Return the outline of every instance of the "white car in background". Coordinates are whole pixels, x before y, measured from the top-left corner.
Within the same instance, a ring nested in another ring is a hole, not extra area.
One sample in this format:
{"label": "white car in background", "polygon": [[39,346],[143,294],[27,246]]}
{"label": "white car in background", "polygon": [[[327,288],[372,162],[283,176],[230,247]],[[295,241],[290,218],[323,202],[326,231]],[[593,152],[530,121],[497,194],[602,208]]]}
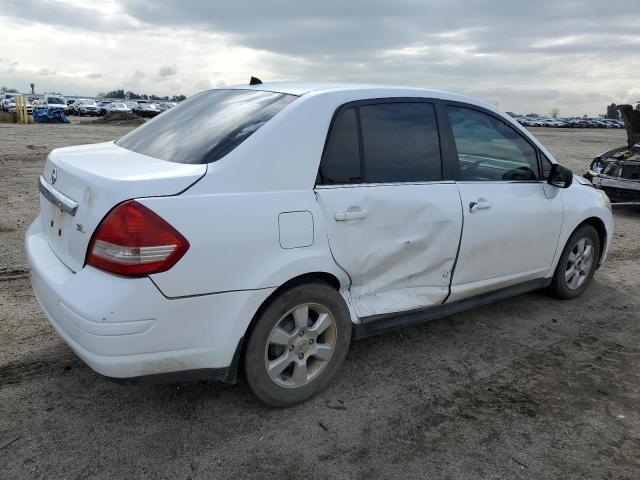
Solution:
{"label": "white car in background", "polygon": [[15,96],[19,94],[11,93],[3,93],[2,95],[2,99],[0,103],[0,107],[2,111],[8,111],[11,106],[11,105],[15,106]]}
{"label": "white car in background", "polygon": [[94,100],[90,99],[77,99],[72,106],[73,112],[75,115],[82,116],[99,116],[100,112],[99,108]]}
{"label": "white car in background", "polygon": [[43,104],[44,108],[51,108],[63,110],[65,114],[68,112],[68,108],[66,100],[63,96],[59,95],[45,95],[43,99]]}
{"label": "white car in background", "polygon": [[274,406],[286,406],[307,400],[329,384],[344,362],[351,339],[456,313],[483,304],[544,287],[560,299],[580,297],[605,257],[613,235],[613,218],[607,196],[557,163],[548,150],[517,122],[488,104],[463,96],[433,90],[372,86],[297,84],[268,84],[209,90],[194,96],[114,142],[57,149],[50,153],[39,181],[41,212],[25,236],[35,295],[50,322],[75,352],[95,371],[112,378],[209,378],[233,382],[241,365],[255,395]]}
{"label": "white car in background", "polygon": [[163,112],[172,108],[176,106],[176,103],[172,102],[160,102],[162,103],[158,103],[156,106],[160,112]]}
{"label": "white car in background", "polygon": [[132,109],[128,107],[125,103],[115,102],[110,104],[108,112],[132,113]]}
{"label": "white car in background", "polygon": [[[11,113],[16,113],[16,97],[21,95],[14,93],[4,93],[3,97],[1,102],[2,110]],[[32,115],[34,109],[32,104],[26,95],[22,97],[26,102],[26,106],[27,114]]]}

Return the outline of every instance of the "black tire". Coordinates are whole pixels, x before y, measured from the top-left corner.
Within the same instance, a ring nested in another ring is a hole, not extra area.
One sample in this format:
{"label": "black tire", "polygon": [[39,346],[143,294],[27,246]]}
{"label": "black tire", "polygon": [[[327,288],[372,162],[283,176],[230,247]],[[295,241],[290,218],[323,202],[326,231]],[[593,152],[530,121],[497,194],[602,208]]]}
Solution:
{"label": "black tire", "polygon": [[[275,407],[286,407],[304,402],[320,392],[337,376],[345,360],[350,344],[352,328],[348,307],[338,292],[328,284],[321,282],[314,282],[296,286],[283,292],[271,302],[260,315],[251,333],[247,343],[244,358],[245,375],[250,388],[259,399]],[[266,367],[269,339],[276,326],[281,324],[287,313],[304,304],[316,304],[325,308],[333,316],[335,328],[331,329],[335,336],[335,345],[330,358],[314,378],[304,385],[290,387],[282,386],[270,377]]]}
{"label": "black tire", "polygon": [[[600,239],[598,233],[594,227],[588,224],[585,224],[576,229],[567,242],[560,258],[550,286],[550,290],[553,296],[560,299],[573,299],[582,295],[590,283],[600,260]],[[590,267],[581,284],[575,288],[571,288],[568,283],[565,275],[570,267],[569,262],[569,256],[577,245],[582,239],[586,239],[592,243],[593,252]]]}

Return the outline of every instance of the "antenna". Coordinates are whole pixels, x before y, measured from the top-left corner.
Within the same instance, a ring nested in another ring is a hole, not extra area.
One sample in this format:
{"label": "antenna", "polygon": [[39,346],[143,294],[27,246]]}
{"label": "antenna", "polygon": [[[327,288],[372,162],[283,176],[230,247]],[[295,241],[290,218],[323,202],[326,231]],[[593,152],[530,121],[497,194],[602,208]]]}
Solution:
{"label": "antenna", "polygon": [[252,76],[251,76],[249,85],[258,85],[263,83],[259,78]]}

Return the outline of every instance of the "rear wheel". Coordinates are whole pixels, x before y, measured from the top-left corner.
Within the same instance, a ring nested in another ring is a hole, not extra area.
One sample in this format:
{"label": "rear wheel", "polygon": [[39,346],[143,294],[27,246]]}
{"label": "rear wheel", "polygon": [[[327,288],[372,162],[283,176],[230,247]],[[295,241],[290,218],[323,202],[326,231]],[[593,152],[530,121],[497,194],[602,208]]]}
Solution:
{"label": "rear wheel", "polygon": [[245,355],[245,374],[250,387],[257,397],[273,406],[284,407],[304,402],[325,388],[338,373],[347,354],[351,336],[351,323],[348,309],[343,299],[335,289],[324,283],[310,283],[294,287],[284,292],[269,305],[260,316],[249,338]]}
{"label": "rear wheel", "polygon": [[600,252],[600,241],[598,233],[593,226],[586,224],[578,228],[571,236],[566,245],[557,266],[551,285],[551,292],[559,299],[571,299],[580,296],[588,286],[591,281],[599,262]]}

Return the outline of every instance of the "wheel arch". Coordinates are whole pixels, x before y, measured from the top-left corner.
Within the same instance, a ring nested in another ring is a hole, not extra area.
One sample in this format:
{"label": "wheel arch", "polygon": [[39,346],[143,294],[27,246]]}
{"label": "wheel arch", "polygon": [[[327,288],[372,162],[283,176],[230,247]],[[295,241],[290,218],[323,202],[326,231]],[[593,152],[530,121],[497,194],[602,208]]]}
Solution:
{"label": "wheel arch", "polygon": [[251,333],[262,313],[281,293],[293,287],[307,283],[318,282],[322,282],[328,284],[340,294],[341,284],[337,276],[331,273],[322,271],[316,271],[298,275],[285,282],[273,291],[260,305],[255,312],[245,331],[244,335],[240,339],[233,358],[231,368],[234,373],[234,377],[232,383],[236,381],[237,373],[243,370],[243,365],[245,352],[247,341]]}
{"label": "wheel arch", "polygon": [[598,234],[600,242],[599,260],[599,264],[601,263],[604,250],[606,248],[607,240],[607,231],[603,220],[596,216],[592,216],[584,220],[573,230],[572,235],[577,229],[586,224],[590,225],[595,228]]}

